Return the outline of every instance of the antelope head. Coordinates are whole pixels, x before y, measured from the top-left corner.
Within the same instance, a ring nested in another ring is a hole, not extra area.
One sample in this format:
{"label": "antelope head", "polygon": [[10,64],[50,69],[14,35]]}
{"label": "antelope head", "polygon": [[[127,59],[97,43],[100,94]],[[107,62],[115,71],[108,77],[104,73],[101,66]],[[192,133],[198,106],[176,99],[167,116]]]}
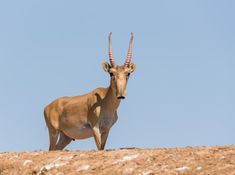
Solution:
{"label": "antelope head", "polygon": [[135,71],[136,65],[132,63],[131,64],[132,53],[133,35],[133,33],[131,33],[131,37],[130,39],[128,51],[126,59],[124,64],[120,66],[118,65],[116,65],[115,60],[113,55],[112,46],[112,42],[111,37],[112,33],[110,33],[109,36],[109,59],[110,63],[107,62],[103,63],[103,69],[110,74],[111,80],[111,84],[110,86],[115,96],[119,99],[124,99],[126,95],[126,88],[129,77],[131,73]]}

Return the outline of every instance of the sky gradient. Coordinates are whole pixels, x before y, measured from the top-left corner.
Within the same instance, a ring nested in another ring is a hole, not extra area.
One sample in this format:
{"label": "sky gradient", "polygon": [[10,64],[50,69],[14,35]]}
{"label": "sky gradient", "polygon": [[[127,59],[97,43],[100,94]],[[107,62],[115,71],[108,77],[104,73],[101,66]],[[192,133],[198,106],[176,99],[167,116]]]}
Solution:
{"label": "sky gradient", "polygon": [[[104,0],[96,1],[70,1],[54,0],[16,1],[0,1],[0,78],[1,82],[0,101],[0,139],[0,152],[7,151],[20,151],[45,150],[49,148],[48,133],[44,120],[43,111],[45,106],[58,97],[78,95],[88,92],[97,87],[107,87],[109,83],[109,75],[103,71],[101,63],[108,60],[108,33],[113,31],[113,52],[118,64],[124,63],[131,31],[134,33],[133,63],[137,64],[136,70],[131,76],[127,89],[127,96],[118,109],[119,119],[111,130],[107,143],[106,148],[135,147],[146,147],[144,148],[214,145],[228,145],[235,144],[235,52],[235,10],[235,1],[230,0],[181,0],[177,1],[171,0],[161,1],[149,0],[143,1],[125,0],[113,1]],[[85,150],[96,149],[95,143],[93,139],[72,142],[66,149],[80,149]]]}

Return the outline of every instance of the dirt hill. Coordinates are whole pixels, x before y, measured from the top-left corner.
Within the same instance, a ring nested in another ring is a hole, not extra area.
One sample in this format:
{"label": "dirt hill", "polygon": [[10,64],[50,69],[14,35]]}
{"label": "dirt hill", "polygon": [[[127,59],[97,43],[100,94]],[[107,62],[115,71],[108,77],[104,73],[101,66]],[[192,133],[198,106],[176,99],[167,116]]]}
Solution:
{"label": "dirt hill", "polygon": [[151,175],[155,174],[168,175],[175,175],[179,174],[186,175],[235,175],[235,146],[229,146],[221,147],[215,146],[217,147],[195,147],[177,148],[145,149],[140,149],[134,148],[114,150],[98,151],[60,151],[50,152],[42,151],[30,152],[14,153],[8,152],[4,153],[0,153],[0,175],[70,175],[83,174],[90,175],[88,174],[103,175],[105,174],[110,175],[130,174],[137,175]]}

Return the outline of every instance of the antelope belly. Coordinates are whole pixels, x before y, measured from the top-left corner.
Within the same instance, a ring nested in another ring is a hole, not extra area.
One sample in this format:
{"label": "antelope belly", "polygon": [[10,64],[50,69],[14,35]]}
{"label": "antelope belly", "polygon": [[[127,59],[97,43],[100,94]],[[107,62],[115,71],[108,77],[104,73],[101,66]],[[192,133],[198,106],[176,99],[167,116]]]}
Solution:
{"label": "antelope belly", "polygon": [[68,128],[66,129],[65,134],[71,138],[76,139],[85,139],[93,136],[92,130],[89,124],[85,124],[83,125],[75,126],[68,129]]}

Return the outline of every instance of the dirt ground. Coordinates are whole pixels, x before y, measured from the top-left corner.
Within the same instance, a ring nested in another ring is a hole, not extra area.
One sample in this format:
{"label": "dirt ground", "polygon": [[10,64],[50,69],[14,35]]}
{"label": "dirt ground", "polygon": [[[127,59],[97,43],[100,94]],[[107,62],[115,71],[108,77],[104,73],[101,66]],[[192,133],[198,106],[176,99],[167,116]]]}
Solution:
{"label": "dirt ground", "polygon": [[197,147],[175,148],[143,149],[134,148],[114,150],[98,151],[58,151],[52,152],[42,151],[30,152],[14,153],[12,152],[0,153],[0,175],[74,175],[78,174],[111,175],[129,174],[138,175],[155,175],[153,174],[169,175],[235,175],[235,146],[225,146],[223,147],[215,146],[213,147]]}

